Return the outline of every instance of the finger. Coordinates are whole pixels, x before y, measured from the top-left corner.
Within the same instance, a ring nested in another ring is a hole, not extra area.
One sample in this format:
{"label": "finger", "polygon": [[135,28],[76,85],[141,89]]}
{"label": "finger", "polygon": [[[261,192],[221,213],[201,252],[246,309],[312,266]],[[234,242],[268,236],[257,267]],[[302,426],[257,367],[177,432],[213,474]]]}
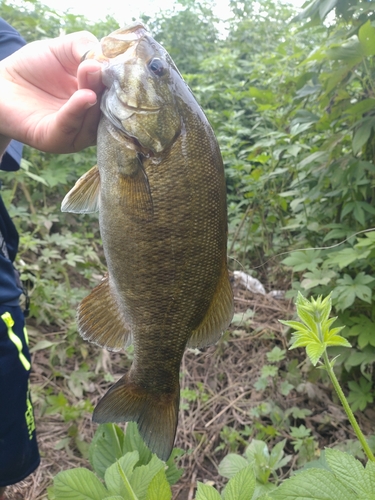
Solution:
{"label": "finger", "polygon": [[102,82],[101,64],[95,60],[86,60],[81,63],[78,68],[77,74],[78,88],[81,89],[87,88],[92,90],[96,93],[100,95],[103,91],[105,87]]}
{"label": "finger", "polygon": [[[99,104],[96,95],[93,91],[86,89],[76,91],[67,102],[56,113],[53,124],[49,129],[49,133],[53,133],[54,137],[50,138],[49,152],[58,153],[67,153],[77,151],[94,144],[96,140],[96,132],[99,120],[100,111],[99,110]],[[97,110],[91,111],[92,108]],[[91,118],[88,121],[87,117]]]}
{"label": "finger", "polygon": [[64,36],[55,38],[50,41],[50,49],[65,69],[70,73],[75,75],[78,67],[84,55],[85,54],[99,43],[96,37],[91,33],[87,31],[81,31]]}

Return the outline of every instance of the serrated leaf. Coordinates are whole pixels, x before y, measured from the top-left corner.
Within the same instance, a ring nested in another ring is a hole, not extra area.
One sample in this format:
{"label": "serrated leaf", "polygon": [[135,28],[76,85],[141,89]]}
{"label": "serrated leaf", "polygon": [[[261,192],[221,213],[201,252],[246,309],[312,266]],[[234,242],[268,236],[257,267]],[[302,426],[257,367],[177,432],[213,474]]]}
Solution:
{"label": "serrated leaf", "polygon": [[375,463],[369,460],[366,465],[365,470],[363,484],[363,486],[366,490],[369,495],[372,495],[372,500],[375,496]]}
{"label": "serrated leaf", "polygon": [[173,448],[172,452],[170,457],[166,463],[167,467],[166,476],[168,483],[172,486],[179,480],[185,470],[181,468],[177,468],[175,459],[181,456],[185,453],[183,449],[177,448]]}
{"label": "serrated leaf", "polygon": [[237,473],[241,470],[249,465],[249,462],[245,458],[240,456],[236,454],[229,454],[220,462],[218,469],[219,474],[227,478],[231,478]]}
{"label": "serrated leaf", "polygon": [[224,490],[222,495],[224,500],[247,500],[251,499],[254,493],[256,484],[256,480],[252,464],[248,466],[239,471],[234,477],[230,479]]}
{"label": "serrated leaf", "polygon": [[84,468],[78,468],[58,473],[54,479],[54,486],[53,490],[55,495],[55,500],[101,500],[107,496],[108,496],[108,491],[99,480],[94,473]]}
{"label": "serrated leaf", "polygon": [[146,500],[172,500],[172,494],[170,486],[166,478],[164,470],[160,470],[153,478],[150,483],[148,487],[147,493]]}
{"label": "serrated leaf", "polygon": [[130,481],[133,473],[134,468],[139,459],[139,454],[135,451],[126,454],[108,468],[105,473],[105,482],[108,489],[112,494],[119,494],[127,500],[132,500],[134,497]]}
{"label": "serrated leaf", "polygon": [[315,366],[319,360],[326,348],[327,347],[323,344],[319,343],[310,343],[310,344],[306,346],[306,352],[310,359],[312,364]]}
{"label": "serrated leaf", "polygon": [[308,469],[297,474],[284,481],[277,489],[273,491],[271,496],[273,500],[357,500],[357,495],[342,484],[339,480],[335,478],[334,474],[323,469]]}
{"label": "serrated leaf", "polygon": [[123,448],[124,433],[119,427],[114,424],[100,424],[92,440],[89,450],[89,460],[94,470],[99,477],[103,479],[106,469],[124,455]]}
{"label": "serrated leaf", "polygon": [[137,425],[135,422],[128,422],[122,448],[123,454],[127,452],[134,451],[136,450],[139,454],[139,465],[144,465],[148,463],[151,459],[152,453],[146,445],[143,440],[139,433]]}
{"label": "serrated leaf", "polygon": [[130,481],[131,485],[139,500],[143,500],[146,498],[148,487],[153,478],[162,470],[165,479],[165,464],[155,455],[153,455],[152,459],[147,465],[143,465],[136,468],[133,473]]}
{"label": "serrated leaf", "polygon": [[204,484],[198,481],[197,484],[197,493],[195,499],[196,500],[221,500],[221,496],[220,495],[217,491],[216,489],[209,485]]}
{"label": "serrated leaf", "polygon": [[348,487],[349,487],[358,494],[366,494],[368,492],[363,482],[365,474],[365,470],[362,464],[352,456],[339,450],[330,449],[326,449],[325,452],[326,461],[334,474],[339,479]]}

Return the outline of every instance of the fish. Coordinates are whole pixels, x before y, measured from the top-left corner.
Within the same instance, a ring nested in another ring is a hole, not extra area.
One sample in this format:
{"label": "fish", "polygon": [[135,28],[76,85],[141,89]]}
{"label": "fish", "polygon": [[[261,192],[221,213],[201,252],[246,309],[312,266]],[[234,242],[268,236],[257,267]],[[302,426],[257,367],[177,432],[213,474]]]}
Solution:
{"label": "fish", "polygon": [[81,213],[99,212],[99,225],[108,272],[106,276],[78,306],[77,319],[79,333],[86,340],[112,351],[117,351],[133,343],[134,354],[130,370],[110,388],[94,409],[92,420],[98,423],[135,421],[145,443],[161,459],[166,461],[171,454],[177,430],[180,394],[180,365],[186,347],[200,348],[217,342],[230,324],[233,314],[233,296],[227,269],[227,227],[226,186],[222,157],[213,131],[206,117],[167,51],[151,35],[143,24],[136,22],[103,37],[99,46],[85,56],[102,62],[102,79],[106,88],[101,99],[101,114],[97,137],[97,165],[81,177],[62,202],[62,211]]}

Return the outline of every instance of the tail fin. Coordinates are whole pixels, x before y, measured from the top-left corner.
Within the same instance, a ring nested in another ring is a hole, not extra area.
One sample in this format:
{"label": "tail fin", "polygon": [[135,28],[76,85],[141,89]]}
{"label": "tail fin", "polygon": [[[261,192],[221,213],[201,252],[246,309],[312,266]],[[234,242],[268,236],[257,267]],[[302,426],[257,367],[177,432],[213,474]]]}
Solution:
{"label": "tail fin", "polygon": [[137,422],[139,432],[146,444],[160,459],[167,461],[172,451],[178,422],[178,417],[180,390],[178,382],[175,391],[169,394],[155,394],[148,392],[143,388],[130,381],[128,374],[123,377],[113,386],[108,391],[99,402],[94,411],[92,418],[94,422],[101,423],[131,421]]}

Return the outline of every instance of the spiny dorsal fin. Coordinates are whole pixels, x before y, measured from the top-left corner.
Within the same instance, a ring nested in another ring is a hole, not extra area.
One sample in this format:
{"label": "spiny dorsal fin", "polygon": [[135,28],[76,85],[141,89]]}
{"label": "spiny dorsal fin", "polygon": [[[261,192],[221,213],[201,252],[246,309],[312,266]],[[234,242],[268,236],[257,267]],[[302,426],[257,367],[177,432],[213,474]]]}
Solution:
{"label": "spiny dorsal fin", "polygon": [[61,212],[86,213],[91,213],[99,210],[100,188],[100,177],[97,165],[96,165],[78,179],[75,185],[67,194],[63,200],[61,207]]}

